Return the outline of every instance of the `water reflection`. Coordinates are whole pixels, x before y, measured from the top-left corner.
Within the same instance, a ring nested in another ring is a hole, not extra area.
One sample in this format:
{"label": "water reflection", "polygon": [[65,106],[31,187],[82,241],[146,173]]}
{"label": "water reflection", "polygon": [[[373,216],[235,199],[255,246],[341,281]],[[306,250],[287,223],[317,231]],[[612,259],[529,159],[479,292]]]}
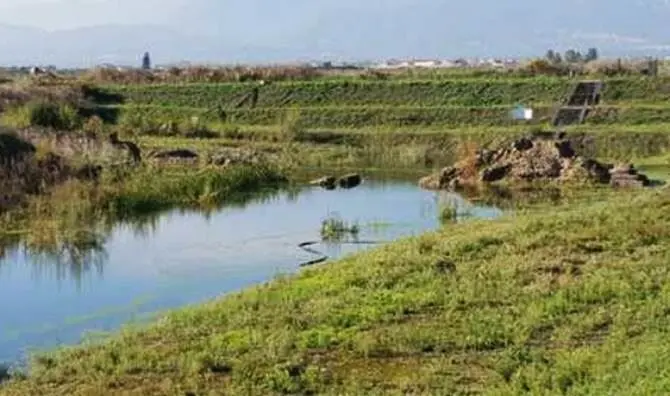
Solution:
{"label": "water reflection", "polygon": [[[159,231],[161,220],[167,211],[160,211],[132,217],[106,217],[102,219],[81,219],[75,224],[66,223],[53,228],[44,228],[30,232],[20,232],[4,235],[0,242],[0,276],[2,276],[2,268],[17,260],[21,257],[32,265],[34,278],[39,280],[45,278],[61,281],[71,279],[79,291],[83,279],[93,273],[101,277],[108,257],[106,245],[115,230],[130,232],[136,239],[147,240],[153,237]],[[265,204],[277,199],[283,192],[293,203],[300,194],[300,187],[282,190],[270,189],[254,193],[242,194],[232,197],[225,202],[219,202],[203,208],[178,208],[170,211],[179,215],[197,214],[208,220],[225,209],[242,209],[253,204]]]}
{"label": "water reflection", "polygon": [[32,245],[24,245],[20,247],[22,256],[29,257],[34,269],[34,274],[38,279],[45,275],[49,278],[61,281],[68,279],[73,279],[80,290],[82,278],[92,272],[102,277],[105,260],[109,257],[104,245],[108,236],[94,232],[82,231],[78,238],[58,244],[36,246]]}
{"label": "water reflection", "polygon": [[[299,249],[298,244],[304,241],[320,240],[320,222],[337,212],[343,219],[360,225],[360,239],[386,241],[422,233],[440,226],[438,219],[440,200],[456,201],[475,216],[494,217],[501,213],[497,209],[465,200],[452,193],[438,193],[420,190],[415,182],[367,181],[355,189],[330,191],[308,187],[286,191],[268,191],[201,210],[186,208],[132,218],[81,219],[81,224],[66,224],[38,234],[40,238],[17,234],[4,241],[5,255],[0,262],[0,361],[19,359],[27,347],[48,348],[62,342],[75,343],[85,331],[110,331],[125,323],[147,317],[153,312],[196,302],[271,279],[276,275],[295,272],[301,262],[314,259],[314,255]],[[316,248],[332,259],[371,247],[367,245],[320,244]]]}
{"label": "water reflection", "polygon": [[[180,208],[165,212],[157,212],[126,218],[84,219],[72,229],[59,228],[40,231],[41,238],[27,238],[25,234],[18,233],[7,235],[0,242],[0,279],[3,268],[16,261],[27,261],[33,266],[32,276],[37,279],[48,278],[61,282],[70,278],[80,290],[83,279],[92,275],[103,277],[105,265],[109,258],[107,245],[114,232],[129,233],[135,239],[149,241],[159,232],[167,212],[173,217],[197,215],[209,225],[214,217],[226,211],[243,210],[251,205],[268,205],[281,200],[294,205],[301,200],[310,201],[324,194],[335,194],[343,197],[347,194],[365,194],[352,191],[329,192],[313,187],[295,187],[283,190],[267,190],[259,193],[236,196],[224,203],[214,204],[205,208]],[[422,218],[439,218],[439,208],[447,206],[456,209],[457,221],[465,220],[476,212],[479,217],[494,217],[500,214],[501,209],[508,210],[537,203],[559,203],[564,197],[564,193],[558,188],[515,190],[500,188],[491,188],[484,190],[455,192],[443,191],[432,193],[426,192],[432,199],[416,200],[414,204]],[[391,201],[399,183],[410,189],[415,189],[412,182],[391,182],[370,183],[363,190],[374,189],[378,194],[389,193],[384,199]],[[375,233],[374,228],[383,229],[384,218],[380,217],[370,222],[368,234]],[[329,243],[328,251],[339,253],[342,248]],[[338,212],[327,212],[327,208],[323,208],[321,219]],[[250,241],[258,242],[264,237],[254,236]],[[394,224],[395,228],[406,226],[401,224]],[[283,235],[279,229],[278,238]]]}

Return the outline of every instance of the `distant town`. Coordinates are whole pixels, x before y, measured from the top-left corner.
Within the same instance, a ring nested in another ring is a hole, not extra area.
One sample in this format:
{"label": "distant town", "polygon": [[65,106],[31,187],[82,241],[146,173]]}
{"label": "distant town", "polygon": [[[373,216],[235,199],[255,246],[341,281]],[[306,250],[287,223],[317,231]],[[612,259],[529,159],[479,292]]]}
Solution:
{"label": "distant town", "polygon": [[[438,59],[391,59],[380,61],[352,62],[322,61],[276,63],[265,65],[308,67],[326,69],[375,69],[379,70],[390,69],[425,68],[443,69],[448,68],[483,68],[487,69],[494,68],[513,68],[530,59],[520,58],[472,58]],[[112,69],[120,71],[136,69],[140,67],[141,61],[137,65],[105,63],[100,63],[88,68],[60,68],[54,65],[39,65],[0,67],[6,71],[20,73],[27,73],[36,66],[45,71],[71,73],[92,68]],[[183,68],[194,66],[223,67],[238,66],[248,66],[244,64],[207,63],[193,63],[184,61],[175,63],[154,65],[152,69],[160,71],[176,67]],[[670,61],[670,55],[659,60]]]}
{"label": "distant town", "polygon": [[[392,59],[376,62],[336,62],[332,61],[318,62],[290,62],[285,65],[320,68],[357,69],[361,69],[365,68],[372,69],[429,68],[474,68],[481,67],[486,68],[495,67],[504,68],[517,66],[523,60],[510,58],[502,59],[495,58],[477,59],[479,58],[471,59],[460,58],[458,59]],[[110,63],[101,63],[94,66],[96,68],[115,69],[120,71],[125,70],[134,69],[138,67],[137,65],[121,65]],[[189,62],[178,62],[180,63],[156,65],[152,68],[157,69],[167,69],[173,67],[177,67],[202,66],[203,64],[192,64]],[[7,67],[6,69],[18,71],[29,71],[34,65],[22,66]],[[53,65],[41,65],[40,68],[48,71],[65,70]],[[224,64],[210,64],[207,66],[232,66]],[[74,71],[79,69],[66,69]]]}

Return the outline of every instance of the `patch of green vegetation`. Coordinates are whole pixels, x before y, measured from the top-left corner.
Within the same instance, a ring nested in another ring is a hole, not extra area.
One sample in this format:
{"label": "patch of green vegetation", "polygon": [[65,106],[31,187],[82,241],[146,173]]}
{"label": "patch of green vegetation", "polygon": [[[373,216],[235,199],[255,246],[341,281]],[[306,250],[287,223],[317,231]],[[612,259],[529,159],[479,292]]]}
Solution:
{"label": "patch of green vegetation", "polygon": [[439,217],[440,223],[444,225],[455,222],[458,216],[457,207],[452,205],[445,205],[440,208]]}
{"label": "patch of green vegetation", "polygon": [[18,128],[24,128],[32,126],[71,131],[79,128],[82,124],[83,120],[76,108],[69,104],[46,100],[34,100],[22,106],[12,107],[3,113],[0,121],[5,125]]}
{"label": "patch of green vegetation", "polygon": [[222,171],[218,169],[204,169],[162,168],[158,167],[142,172],[134,172],[121,182],[113,184],[109,189],[103,190],[102,205],[106,209],[119,215],[130,216],[177,206],[204,206],[221,202],[239,195],[253,193],[263,188],[276,186],[286,181],[285,177],[272,167],[259,165],[260,166],[236,166]]}
{"label": "patch of green vegetation", "polygon": [[322,240],[328,242],[339,242],[346,239],[348,237],[356,237],[360,230],[358,224],[350,224],[344,220],[337,217],[331,217],[322,221],[320,232]]}
{"label": "patch of green vegetation", "polygon": [[283,278],[200,306],[176,310],[148,328],[126,330],[102,343],[66,349],[34,357],[28,378],[12,380],[0,390],[1,395],[96,393],[163,394],[167,393],[338,394],[659,394],[670,385],[666,362],[670,355],[666,340],[670,317],[666,314],[670,293],[667,262],[670,257],[670,197],[665,190],[638,193],[618,191],[603,202],[588,200],[522,212],[493,221],[474,221],[374,249],[327,266],[310,268],[293,277]]}

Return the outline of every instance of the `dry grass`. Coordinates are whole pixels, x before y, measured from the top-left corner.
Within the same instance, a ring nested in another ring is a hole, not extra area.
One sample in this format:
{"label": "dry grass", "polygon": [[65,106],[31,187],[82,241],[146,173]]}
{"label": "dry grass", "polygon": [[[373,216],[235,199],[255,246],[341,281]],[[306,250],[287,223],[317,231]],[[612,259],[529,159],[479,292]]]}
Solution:
{"label": "dry grass", "polygon": [[464,140],[459,144],[458,151],[458,165],[461,170],[462,168],[462,179],[471,181],[473,184],[478,182],[479,167],[478,158],[479,146],[473,140]]}
{"label": "dry grass", "polygon": [[165,70],[122,70],[98,68],[87,71],[80,77],[83,81],[99,83],[139,84],[156,83],[203,83],[265,81],[301,81],[328,78],[356,78],[365,80],[412,79],[434,79],[468,77],[492,77],[545,75],[566,76],[572,72],[579,75],[594,74],[611,76],[643,74],[648,62],[644,60],[601,60],[585,63],[570,64],[566,63],[552,64],[543,59],[535,59],[529,63],[500,69],[484,67],[437,69],[403,68],[382,70],[363,68],[325,68],[302,66],[259,66],[207,67],[203,66],[182,68],[173,67]]}
{"label": "dry grass", "polygon": [[0,86],[0,112],[6,109],[24,105],[32,101],[37,100],[52,102],[65,103],[75,106],[77,106],[85,102],[85,94],[83,86],[76,84],[68,84],[46,85],[38,84],[31,80],[24,80]]}
{"label": "dry grass", "polygon": [[118,70],[106,68],[92,69],[81,76],[82,80],[100,83],[117,83],[128,84],[151,83],[200,82],[236,82],[257,81],[261,80],[270,81],[297,80],[307,80],[328,75],[326,71],[317,68],[295,66],[291,67],[251,67],[237,66],[235,67],[196,67],[180,68],[174,67],[164,70],[147,71],[143,70]]}
{"label": "dry grass", "polygon": [[[650,64],[647,60],[641,59],[601,59],[587,62],[575,63],[568,63],[564,62],[556,63],[552,63],[545,59],[534,59],[520,67],[518,72],[523,73],[529,73],[533,75],[566,76],[573,72],[576,75],[613,77],[622,76],[649,75]],[[659,75],[666,73],[664,62],[659,61]]]}

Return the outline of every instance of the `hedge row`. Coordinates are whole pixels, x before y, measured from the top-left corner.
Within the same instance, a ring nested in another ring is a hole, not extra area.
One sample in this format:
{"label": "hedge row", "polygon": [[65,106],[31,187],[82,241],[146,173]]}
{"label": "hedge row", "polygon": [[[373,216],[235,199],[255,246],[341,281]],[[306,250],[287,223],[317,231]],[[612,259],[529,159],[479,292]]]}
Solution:
{"label": "hedge row", "polygon": [[[248,125],[279,125],[290,115],[296,116],[301,126],[308,128],[360,128],[380,126],[415,126],[419,127],[438,126],[452,127],[481,125],[482,126],[502,126],[526,123],[535,124],[549,121],[556,110],[553,106],[534,108],[534,119],[529,121],[514,121],[509,115],[509,107],[363,107],[341,108],[334,107],[293,109],[279,108],[263,108],[227,111],[224,118],[215,112],[210,112],[200,109],[173,107],[147,106],[121,106],[114,109],[119,111],[122,123],[134,123],[150,120],[158,122],[185,120],[197,115],[201,121],[218,121]],[[601,106],[594,110],[585,121],[589,124],[622,124],[631,125],[670,122],[670,107],[646,106],[625,107]]]}
{"label": "hedge row", "polygon": [[[218,106],[230,109],[251,107],[251,97],[254,89],[258,88],[256,107],[370,105],[419,106],[445,106],[449,105],[476,106],[510,105],[515,103],[540,104],[554,104],[567,95],[574,83],[572,79],[539,77],[531,79],[468,79],[412,81],[325,81],[278,83],[262,86],[245,83],[106,86],[104,90],[109,94],[118,96],[118,101],[127,104],[212,108]],[[629,77],[607,80],[603,100],[613,102],[635,101],[656,102],[670,100],[670,78]]]}

